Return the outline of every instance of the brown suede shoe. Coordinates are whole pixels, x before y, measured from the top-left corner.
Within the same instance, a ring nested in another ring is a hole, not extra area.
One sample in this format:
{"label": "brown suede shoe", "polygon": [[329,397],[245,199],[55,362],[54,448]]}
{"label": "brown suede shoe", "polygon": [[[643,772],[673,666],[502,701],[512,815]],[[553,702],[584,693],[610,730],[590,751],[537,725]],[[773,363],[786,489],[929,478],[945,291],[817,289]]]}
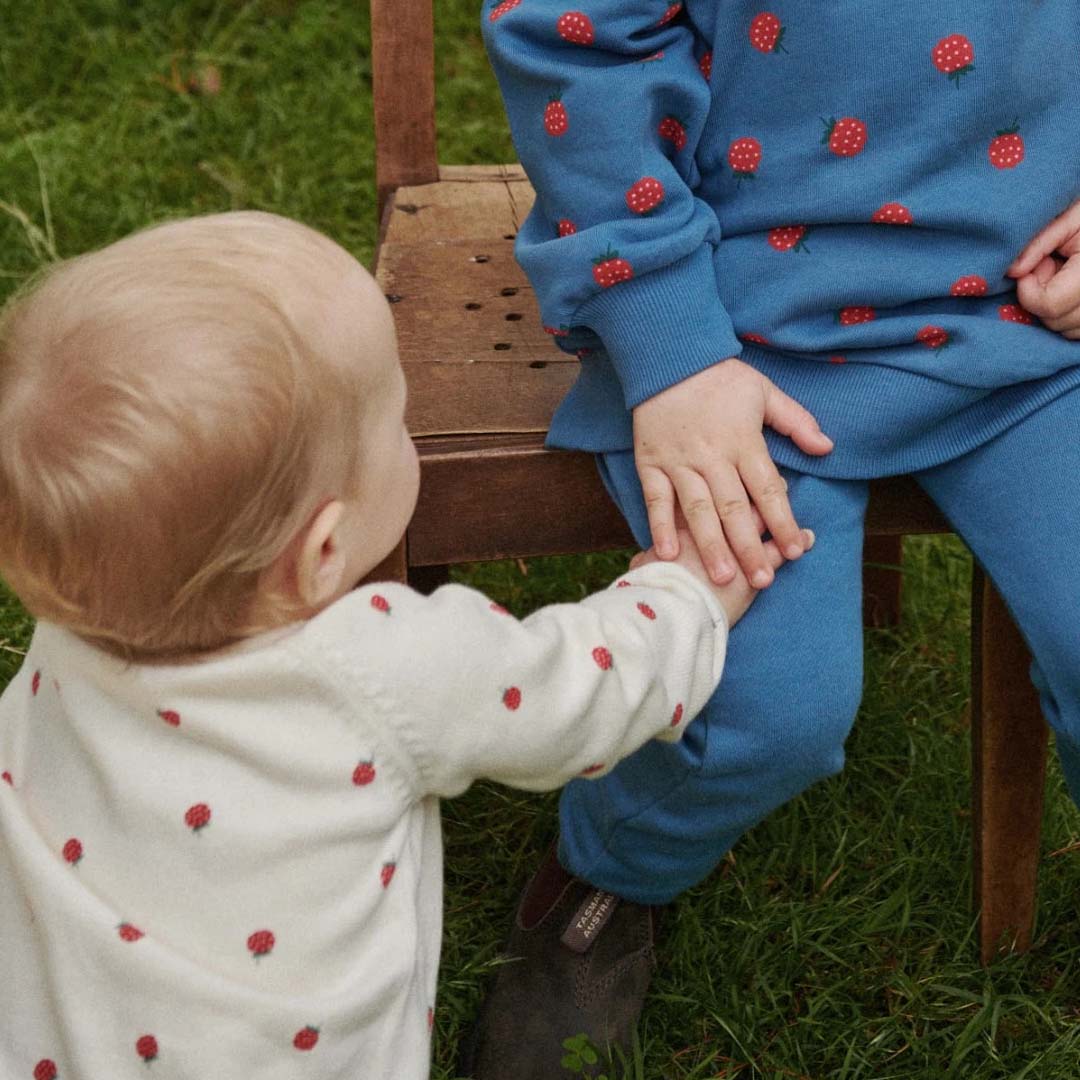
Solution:
{"label": "brown suede shoe", "polygon": [[611,1056],[628,1055],[632,1034],[641,1011],[654,962],[652,908],[618,898],[570,875],[559,865],[553,849],[525,890],[498,970],[462,1053],[460,1075],[477,1080],[567,1080],[569,1075],[559,1062],[567,1054],[563,1040],[584,1033],[602,1054],[597,1076]]}

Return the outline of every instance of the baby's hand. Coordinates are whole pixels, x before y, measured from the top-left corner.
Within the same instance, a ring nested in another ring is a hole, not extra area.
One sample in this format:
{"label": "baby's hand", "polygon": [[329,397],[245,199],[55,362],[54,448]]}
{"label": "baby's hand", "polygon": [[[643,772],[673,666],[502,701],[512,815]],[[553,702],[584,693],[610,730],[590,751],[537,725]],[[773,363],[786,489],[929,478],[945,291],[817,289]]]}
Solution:
{"label": "baby's hand", "polygon": [[1080,340],[1080,202],[1077,202],[1038,233],[1008,269],[1006,274],[1016,279],[1018,300],[1024,308],[1041,318],[1047,327],[1072,340]]}
{"label": "baby's hand", "polygon": [[[716,585],[711,579],[702,561],[695,543],[690,535],[680,530],[678,555],[672,560],[688,570],[711,588],[726,612],[729,626],[733,626],[749,607],[760,591],[751,585],[741,568],[737,568],[735,578],[724,585]],[[764,551],[769,564],[774,570],[779,568],[785,560],[775,541],[762,542]],[[654,547],[634,556],[630,564],[630,569],[660,561]],[[808,552],[815,542],[814,533],[808,529],[801,529],[801,537],[804,550]]]}

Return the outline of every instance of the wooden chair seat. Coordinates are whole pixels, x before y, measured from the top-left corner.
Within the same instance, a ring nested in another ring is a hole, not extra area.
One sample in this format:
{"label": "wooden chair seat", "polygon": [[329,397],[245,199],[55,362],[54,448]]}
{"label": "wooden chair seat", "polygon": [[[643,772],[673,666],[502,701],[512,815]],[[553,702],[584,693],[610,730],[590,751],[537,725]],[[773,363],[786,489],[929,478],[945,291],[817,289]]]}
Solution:
{"label": "wooden chair seat", "polygon": [[[393,307],[410,397],[407,419],[419,450],[422,472],[420,500],[403,545],[380,570],[404,580],[430,580],[451,563],[593,551],[631,545],[630,532],[604,490],[590,454],[545,451],[542,444],[554,409],[576,377],[577,358],[558,351],[542,328],[532,289],[513,256],[513,240],[533,201],[533,190],[519,165],[438,166],[435,154],[432,8],[429,0],[371,0],[379,195],[383,207],[375,273]],[[1001,948],[1025,949],[1030,943],[1040,836],[1046,732],[1027,673],[1030,657],[1005,608],[978,569],[973,585],[973,807],[975,904],[980,913],[980,948],[985,963]],[[867,520],[867,551],[873,562],[898,563],[900,536],[950,530],[936,508],[909,477],[873,482]],[[898,574],[869,570],[865,582],[886,621],[897,614]]]}

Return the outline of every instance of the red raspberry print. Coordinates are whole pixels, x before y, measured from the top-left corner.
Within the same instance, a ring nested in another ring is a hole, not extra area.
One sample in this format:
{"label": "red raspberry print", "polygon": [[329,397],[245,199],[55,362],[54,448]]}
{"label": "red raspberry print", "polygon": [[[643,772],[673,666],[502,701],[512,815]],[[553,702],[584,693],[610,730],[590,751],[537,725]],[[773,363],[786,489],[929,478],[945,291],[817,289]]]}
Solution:
{"label": "red raspberry print", "polygon": [[62,855],[65,861],[76,866],[83,856],[83,847],[80,841],[76,838],[70,838],[65,843],[62,849]]}
{"label": "red raspberry print", "polygon": [[297,1050],[304,1051],[309,1051],[315,1047],[318,1041],[319,1034],[319,1030],[311,1025],[307,1025],[295,1034],[293,1041],[293,1045]]}
{"label": "red raspberry print", "polygon": [[672,715],[671,722],[670,721],[672,727],[678,726],[682,719],[683,718],[684,708],[682,703],[678,703],[675,707]]}
{"label": "red raspberry print", "polygon": [[887,203],[880,207],[872,216],[872,221],[876,223],[898,225],[909,225],[913,224],[913,217],[909,209],[899,203]]}
{"label": "red raspberry print", "polygon": [[385,614],[389,614],[391,610],[391,606],[383,595],[376,594],[371,597],[370,604],[376,610]]}
{"label": "red raspberry print", "polygon": [[275,944],[275,937],[272,931],[266,930],[258,930],[249,935],[246,946],[256,960],[272,952]]}
{"label": "red raspberry print", "polygon": [[54,1062],[50,1059],[42,1059],[34,1066],[33,1076],[33,1080],[54,1080],[58,1075],[58,1071]]}
{"label": "red raspberry print", "polygon": [[502,702],[507,709],[511,711],[517,710],[520,706],[522,697],[520,689],[512,686],[505,690],[502,696]]}
{"label": "red raspberry print", "polygon": [[633,279],[633,270],[631,264],[626,260],[620,257],[617,252],[610,249],[606,254],[593,260],[593,276],[595,281],[604,288],[610,287],[620,282]]}
{"label": "red raspberry print", "polygon": [[844,117],[840,119],[821,120],[826,129],[822,144],[828,144],[830,150],[838,156],[847,157],[855,156],[864,149],[867,137],[866,123],[856,118]]}
{"label": "red raspberry print", "polygon": [[1030,313],[1017,304],[1006,304],[999,307],[998,312],[1000,320],[1027,325],[1034,325],[1034,318]]}
{"label": "red raspberry print", "polygon": [[581,45],[591,45],[594,41],[594,29],[589,17],[580,12],[570,11],[560,15],[556,24],[557,31],[564,40]]}
{"label": "red raspberry print", "polygon": [[601,771],[606,767],[603,763],[595,763],[583,769],[580,775],[584,776],[588,776]]}
{"label": "red raspberry print", "polygon": [[840,310],[837,317],[840,324],[847,326],[873,321],[876,317],[876,311],[870,306],[851,306]]}
{"label": "red raspberry print", "polygon": [[752,332],[739,335],[743,341],[764,346],[767,346],[771,343],[762,335]]}
{"label": "red raspberry print", "polygon": [[729,146],[727,156],[728,163],[737,179],[754,179],[762,158],[762,149],[759,141],[751,137],[741,137],[734,140]]}
{"label": "red raspberry print", "polygon": [[509,615],[510,613],[506,607],[493,601],[490,605],[490,610],[501,615]]}
{"label": "red raspberry print", "polygon": [[711,81],[713,53],[710,49],[700,58],[698,67],[706,81]]}
{"label": "red raspberry print", "polygon": [[179,713],[174,710],[158,710],[157,715],[167,724],[174,727],[179,726],[181,721]]}
{"label": "red raspberry print", "polygon": [[9,771],[5,770],[0,774],[0,778],[10,786],[14,787],[12,775]]}
{"label": "red raspberry print", "polygon": [[960,278],[951,286],[950,294],[957,297],[970,296],[983,296],[987,293],[988,285],[985,279],[978,275],[967,275]]}
{"label": "red raspberry print", "polygon": [[663,119],[658,128],[658,133],[661,138],[671,141],[674,145],[676,150],[680,151],[687,146],[687,135],[684,123],[670,116]]}
{"label": "red raspberry print", "polygon": [[635,182],[627,191],[625,196],[626,204],[631,211],[640,214],[645,214],[655,209],[664,199],[664,189],[660,181],[652,177],[645,176]]}
{"label": "red raspberry print", "polygon": [[775,228],[769,231],[767,238],[770,245],[776,250],[782,252],[791,250],[809,252],[803,241],[808,230],[802,224]]}
{"label": "red raspberry print", "polygon": [[958,89],[964,75],[974,71],[974,49],[969,39],[962,35],[956,34],[945,37],[936,43],[931,53],[933,64],[939,71],[948,76]]}
{"label": "red raspberry print", "polygon": [[950,336],[943,328],[929,325],[919,330],[916,335],[916,340],[932,350],[939,350],[947,347],[950,341]]}
{"label": "red raspberry print", "polygon": [[373,782],[376,777],[376,770],[371,760],[366,760],[357,764],[352,774],[352,783],[357,786],[365,786]]}
{"label": "red raspberry print", "polygon": [[394,876],[396,869],[396,862],[387,862],[383,864],[380,873],[380,879],[383,889],[388,888]]}
{"label": "red raspberry print", "polygon": [[125,922],[121,924],[117,927],[118,935],[124,942],[135,942],[139,940],[144,936],[143,932],[133,925]]}
{"label": "red raspberry print", "polygon": [[489,21],[493,23],[497,21],[505,14],[519,5],[523,0],[502,0],[491,12],[489,16]]}
{"label": "red raspberry print", "polygon": [[649,620],[655,620],[657,617],[655,611],[648,605],[642,602],[638,602],[637,608],[642,615]]}
{"label": "red raspberry print", "polygon": [[601,645],[592,650],[592,657],[595,663],[603,670],[609,670],[613,664],[613,659],[609,650]]}
{"label": "red raspberry print", "polygon": [[185,813],[184,820],[186,825],[196,833],[198,833],[210,823],[211,817],[211,809],[207,804],[199,803],[191,806]]}
{"label": "red raspberry print", "polygon": [[623,588],[632,587],[632,583],[626,580],[619,580],[616,584],[616,588]]}
{"label": "red raspberry print", "polygon": [[1012,127],[998,131],[994,139],[990,142],[988,152],[990,162],[996,168],[1003,170],[1014,168],[1024,159],[1025,149],[1023,140],[1019,133],[1019,123],[1015,121]]}
{"label": "red raspberry print", "polygon": [[41,681],[41,674],[40,670],[36,670],[32,677],[31,684],[32,696],[36,696],[39,690]]}
{"label": "red raspberry print", "polygon": [[565,134],[569,128],[567,112],[559,97],[553,97],[546,106],[544,113],[544,126],[547,133],[553,137],[559,137]]}
{"label": "red raspberry print", "polygon": [[158,1055],[158,1046],[156,1038],[152,1035],[143,1035],[138,1038],[135,1045],[136,1053],[141,1057],[144,1062],[149,1063],[156,1059]]}
{"label": "red raspberry print", "polygon": [[683,6],[681,0],[678,0],[678,2],[672,3],[668,6],[660,20],[658,21],[657,26],[662,26],[674,19],[680,12]]}
{"label": "red raspberry print", "polygon": [[846,363],[846,358],[842,355],[837,354],[835,355],[831,355],[828,359],[830,364],[842,364]]}
{"label": "red raspberry print", "polygon": [[577,233],[577,226],[572,220],[566,219],[560,219],[557,224],[557,233],[560,238],[573,235]]}
{"label": "red raspberry print", "polygon": [[750,43],[756,49],[763,53],[786,52],[781,43],[785,31],[778,17],[770,12],[764,11],[755,16],[751,22],[749,30]]}

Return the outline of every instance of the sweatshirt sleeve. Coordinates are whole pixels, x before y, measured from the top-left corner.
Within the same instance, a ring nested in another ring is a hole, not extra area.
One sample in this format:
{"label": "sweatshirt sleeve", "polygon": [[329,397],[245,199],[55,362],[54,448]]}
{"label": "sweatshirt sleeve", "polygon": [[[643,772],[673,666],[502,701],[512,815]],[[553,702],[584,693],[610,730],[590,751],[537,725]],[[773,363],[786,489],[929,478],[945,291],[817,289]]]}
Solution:
{"label": "sweatshirt sleeve", "polygon": [[616,585],[581,602],[548,606],[519,621],[477,591],[458,585],[443,586],[428,598],[399,587],[391,597],[374,663],[394,735],[412,761],[420,796],[461,794],[475,779],[486,778],[528,790],[551,790],[578,776],[600,776],[652,737],[676,739],[713,693],[721,674],[727,639],[726,615],[712,593],[678,565],[654,564],[626,574]]}
{"label": "sweatshirt sleeve", "polygon": [[487,0],[482,20],[485,43],[502,91],[516,149],[538,197],[517,238],[516,255],[535,289],[545,326],[561,337],[585,328],[598,336],[619,375],[627,408],[742,350],[717,290],[712,253],[721,231],[713,210],[693,193],[698,179],[694,158],[711,103],[703,46],[681,5],[664,0],[592,0],[573,12],[553,0]]}

